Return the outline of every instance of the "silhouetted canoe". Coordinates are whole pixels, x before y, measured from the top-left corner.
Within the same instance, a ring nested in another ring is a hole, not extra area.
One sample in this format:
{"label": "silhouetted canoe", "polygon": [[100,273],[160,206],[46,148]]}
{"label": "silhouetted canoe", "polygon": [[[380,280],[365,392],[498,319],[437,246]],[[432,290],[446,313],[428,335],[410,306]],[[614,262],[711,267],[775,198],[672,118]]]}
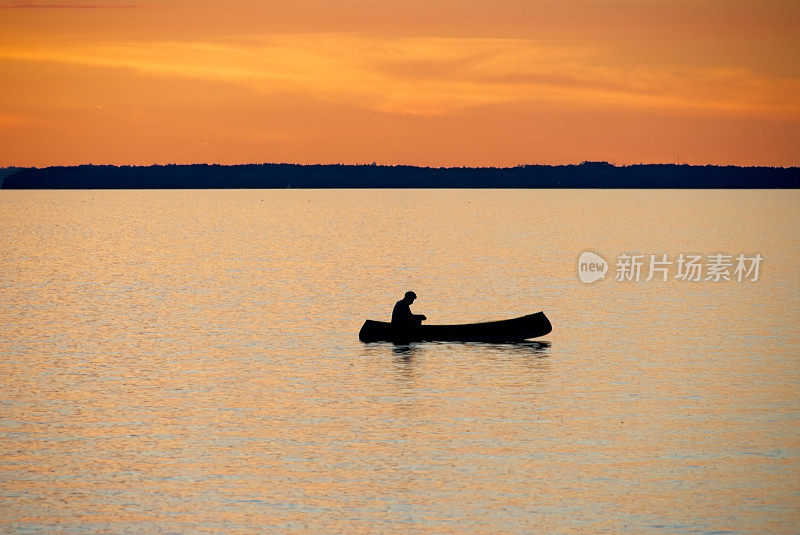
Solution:
{"label": "silhouetted canoe", "polygon": [[390,323],[368,320],[364,324],[359,333],[359,339],[363,342],[379,342],[383,341],[403,343],[422,341],[488,342],[498,343],[509,342],[518,342],[546,335],[553,330],[550,322],[543,312],[534,314],[512,319],[490,322],[454,325],[423,325],[417,328],[405,329],[396,329]]}

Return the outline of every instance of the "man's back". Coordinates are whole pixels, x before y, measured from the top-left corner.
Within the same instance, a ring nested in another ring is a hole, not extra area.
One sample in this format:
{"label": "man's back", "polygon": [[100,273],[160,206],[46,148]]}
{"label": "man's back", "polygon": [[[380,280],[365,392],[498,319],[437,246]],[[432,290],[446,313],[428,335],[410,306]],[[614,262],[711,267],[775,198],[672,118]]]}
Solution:
{"label": "man's back", "polygon": [[409,325],[413,315],[410,309],[410,304],[404,299],[397,302],[394,306],[392,314],[391,323],[394,325]]}

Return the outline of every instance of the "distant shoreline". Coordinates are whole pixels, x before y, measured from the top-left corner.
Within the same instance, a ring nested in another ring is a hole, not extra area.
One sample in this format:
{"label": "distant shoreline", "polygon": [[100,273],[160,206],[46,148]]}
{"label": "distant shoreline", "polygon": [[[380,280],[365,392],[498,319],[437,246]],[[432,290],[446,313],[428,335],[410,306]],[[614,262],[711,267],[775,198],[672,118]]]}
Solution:
{"label": "distant shoreline", "polygon": [[293,164],[255,164],[225,165],[211,164],[131,166],[96,165],[0,168],[0,189],[299,189],[382,188],[556,189],[800,189],[800,167],[752,167],[675,164],[645,164],[617,166],[604,162],[585,162],[577,165],[526,165],[514,167],[424,167],[410,166],[322,164],[313,165]]}

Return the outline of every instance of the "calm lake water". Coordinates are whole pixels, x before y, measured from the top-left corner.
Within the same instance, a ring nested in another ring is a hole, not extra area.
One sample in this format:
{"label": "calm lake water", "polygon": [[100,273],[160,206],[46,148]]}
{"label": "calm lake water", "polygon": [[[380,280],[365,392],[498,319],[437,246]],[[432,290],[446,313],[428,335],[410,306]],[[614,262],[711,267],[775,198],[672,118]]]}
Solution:
{"label": "calm lake water", "polygon": [[[0,532],[39,533],[795,533],[800,532],[800,217],[800,191],[404,191],[228,190],[224,191],[0,191]],[[549,347],[468,344],[364,345],[356,337],[364,319],[388,319],[393,304],[408,289],[420,295],[412,309],[439,324],[508,318],[544,310],[553,323]],[[762,255],[758,281],[682,281],[673,264],[667,277],[638,282],[614,280],[618,255],[714,255]],[[579,281],[577,259],[584,250],[599,253],[610,265],[605,279],[589,285]]]}

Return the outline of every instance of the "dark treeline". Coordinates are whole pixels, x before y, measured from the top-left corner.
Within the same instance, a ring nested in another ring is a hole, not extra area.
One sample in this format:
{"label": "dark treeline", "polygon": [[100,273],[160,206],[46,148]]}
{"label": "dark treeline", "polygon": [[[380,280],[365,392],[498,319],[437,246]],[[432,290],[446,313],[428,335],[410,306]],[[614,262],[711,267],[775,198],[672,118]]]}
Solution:
{"label": "dark treeline", "polygon": [[406,166],[358,165],[308,165],[286,164],[209,165],[101,166],[89,165],[62,167],[0,169],[0,186],[4,189],[160,189],[245,188],[800,188],[800,168],[671,165],[659,164],[616,166],[603,162],[584,162],[583,164],[554,166],[530,165],[507,168],[475,168],[467,167],[437,168]]}

